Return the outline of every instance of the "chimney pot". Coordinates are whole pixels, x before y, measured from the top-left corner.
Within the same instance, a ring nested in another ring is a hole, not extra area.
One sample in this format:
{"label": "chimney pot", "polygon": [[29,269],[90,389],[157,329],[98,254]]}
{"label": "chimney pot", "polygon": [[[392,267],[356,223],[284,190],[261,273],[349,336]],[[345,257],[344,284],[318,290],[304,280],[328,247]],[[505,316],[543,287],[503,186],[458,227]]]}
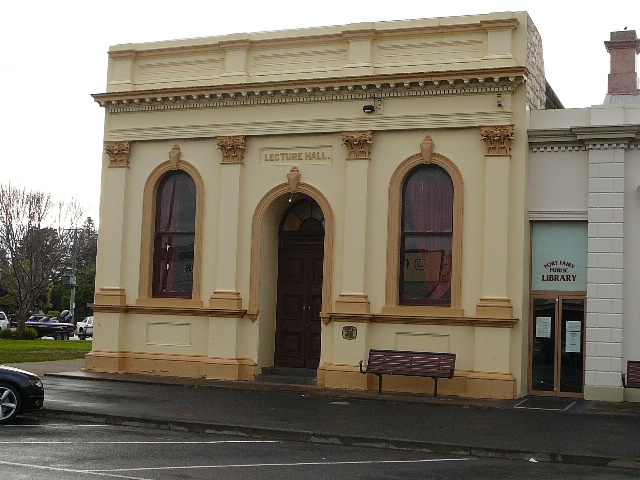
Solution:
{"label": "chimney pot", "polygon": [[637,37],[635,30],[625,30],[623,31],[611,32],[609,41],[605,41],[605,46],[611,57],[610,66],[610,72],[608,76],[608,94],[638,94],[639,83],[637,69],[637,54],[640,53],[640,41]]}

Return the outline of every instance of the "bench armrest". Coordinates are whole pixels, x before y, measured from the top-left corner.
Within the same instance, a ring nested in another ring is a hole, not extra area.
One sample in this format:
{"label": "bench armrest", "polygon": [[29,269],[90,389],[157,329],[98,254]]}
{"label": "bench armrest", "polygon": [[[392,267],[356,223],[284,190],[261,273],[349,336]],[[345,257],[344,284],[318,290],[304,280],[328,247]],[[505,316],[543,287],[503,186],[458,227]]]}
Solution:
{"label": "bench armrest", "polygon": [[363,362],[365,361],[361,360],[359,362],[360,373],[361,373],[365,374],[366,372],[367,371],[363,370]]}

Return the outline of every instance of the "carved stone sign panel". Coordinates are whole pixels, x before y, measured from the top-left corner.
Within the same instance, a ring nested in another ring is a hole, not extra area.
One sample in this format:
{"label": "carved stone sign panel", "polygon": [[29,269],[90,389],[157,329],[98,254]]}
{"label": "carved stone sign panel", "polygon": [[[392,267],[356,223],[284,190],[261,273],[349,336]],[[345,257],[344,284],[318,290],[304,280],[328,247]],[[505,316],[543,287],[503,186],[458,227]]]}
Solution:
{"label": "carved stone sign panel", "polygon": [[333,164],[333,150],[331,146],[295,147],[268,147],[260,149],[260,165],[290,165]]}

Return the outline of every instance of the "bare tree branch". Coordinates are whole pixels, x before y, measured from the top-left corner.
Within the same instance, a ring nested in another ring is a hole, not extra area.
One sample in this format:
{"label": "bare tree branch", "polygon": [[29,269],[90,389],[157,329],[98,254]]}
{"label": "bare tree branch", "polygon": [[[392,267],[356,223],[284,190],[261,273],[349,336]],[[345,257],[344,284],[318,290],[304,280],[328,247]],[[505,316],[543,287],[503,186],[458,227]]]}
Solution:
{"label": "bare tree branch", "polygon": [[81,206],[75,201],[65,202],[54,202],[50,195],[42,192],[16,188],[9,185],[0,185],[0,278],[4,286],[16,296],[18,328],[22,328],[25,321],[36,305],[45,297],[47,301],[52,284],[64,274],[70,260],[70,253],[75,231],[83,214]]}

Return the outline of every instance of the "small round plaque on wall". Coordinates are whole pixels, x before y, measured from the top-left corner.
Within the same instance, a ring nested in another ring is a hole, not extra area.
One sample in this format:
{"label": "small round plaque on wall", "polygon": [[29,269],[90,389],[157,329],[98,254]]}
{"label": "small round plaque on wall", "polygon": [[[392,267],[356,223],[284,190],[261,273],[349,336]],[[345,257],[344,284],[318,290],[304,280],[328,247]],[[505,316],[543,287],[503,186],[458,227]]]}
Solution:
{"label": "small round plaque on wall", "polygon": [[355,326],[344,326],[342,329],[342,337],[347,340],[352,340],[356,339],[357,335],[357,327]]}

